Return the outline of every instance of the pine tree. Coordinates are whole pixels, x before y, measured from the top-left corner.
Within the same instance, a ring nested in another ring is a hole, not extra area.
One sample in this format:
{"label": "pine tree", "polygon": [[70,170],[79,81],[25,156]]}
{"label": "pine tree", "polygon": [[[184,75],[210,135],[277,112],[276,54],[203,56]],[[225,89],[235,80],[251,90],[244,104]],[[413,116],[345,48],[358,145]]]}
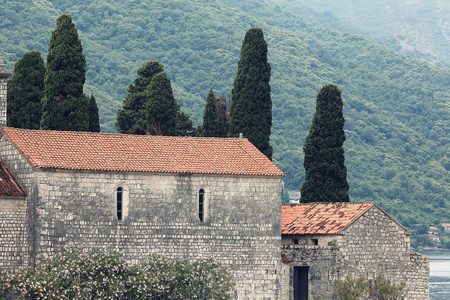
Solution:
{"label": "pine tree", "polygon": [[51,34],[46,67],[44,97],[42,103],[42,115],[40,129],[61,130],[84,131],[88,131],[88,99],[83,93],[83,86],[85,82],[85,68],[86,64],[82,49],[81,41],[79,40],[77,31],[70,15],[61,15],[57,20],[56,28]]}
{"label": "pine tree", "polygon": [[273,149],[269,144],[271,131],[272,119],[272,113],[271,88],[269,83],[271,68],[267,58],[267,44],[264,39],[263,33],[261,28],[252,28],[246,34],[242,46],[240,58],[232,92],[232,100],[230,109],[229,136],[236,136],[241,133],[271,160]]}
{"label": "pine tree", "polygon": [[214,93],[212,89],[210,89],[207,98],[203,118],[203,136],[208,137],[219,137],[219,125],[218,112],[216,104],[216,99]]}
{"label": "pine tree", "polygon": [[147,133],[147,126],[145,114],[147,99],[147,89],[152,79],[155,75],[164,71],[164,66],[157,61],[149,61],[144,66],[139,68],[137,74],[140,76],[134,80],[134,84],[130,84],[128,87],[128,94],[124,100],[122,108],[118,110],[116,120],[116,127],[120,133],[133,134],[140,134],[142,135]]}
{"label": "pine tree", "polygon": [[96,100],[93,94],[90,94],[92,95],[88,97],[89,103],[88,109],[89,119],[89,131],[92,132],[100,132],[100,127],[99,118],[98,107],[96,101]]}
{"label": "pine tree", "polygon": [[41,116],[41,102],[43,95],[44,87],[45,65],[40,53],[36,51],[24,53],[22,58],[18,60],[14,67],[14,74],[12,78],[8,83],[7,100],[7,117],[8,126],[12,127],[30,129],[39,129]]}
{"label": "pine tree", "polygon": [[317,96],[316,111],[313,117],[309,133],[303,150],[305,154],[304,161],[304,165],[306,173],[306,177],[301,190],[301,202],[350,202],[348,192],[349,186],[346,179],[347,173],[345,163],[343,144],[346,139],[344,130],[343,103],[341,97],[341,93],[336,85],[328,85],[323,87]]}
{"label": "pine tree", "polygon": [[160,135],[173,136],[177,135],[177,117],[180,111],[180,107],[177,103],[173,95],[170,81],[164,71],[155,75],[151,81],[147,89],[148,93],[148,97],[145,114],[146,115],[147,131],[149,135]]}

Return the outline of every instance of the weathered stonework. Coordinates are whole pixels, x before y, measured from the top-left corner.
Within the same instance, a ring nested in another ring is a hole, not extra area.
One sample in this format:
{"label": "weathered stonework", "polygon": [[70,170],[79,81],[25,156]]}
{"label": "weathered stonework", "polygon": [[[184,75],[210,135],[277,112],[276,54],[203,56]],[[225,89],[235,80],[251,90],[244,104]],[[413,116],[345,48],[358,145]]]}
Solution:
{"label": "weathered stonework", "polygon": [[[331,235],[301,235],[283,236],[283,242],[282,252],[291,262],[282,266],[282,299],[292,299],[293,291],[293,267],[298,266],[309,266],[309,299],[337,299],[336,288],[336,280],[344,280],[347,275],[355,277],[374,278],[379,275],[384,276],[396,284],[405,282],[407,291],[406,299],[429,299],[429,258],[423,255],[418,254],[410,250],[410,236],[406,230],[377,206],[373,206],[356,220],[337,234]],[[318,246],[311,246],[312,240],[317,240]],[[298,245],[294,244],[294,240],[298,240]],[[284,288],[289,284],[289,289]]]}
{"label": "weathered stonework", "polygon": [[6,67],[0,55],[0,127],[6,126],[7,114],[7,80],[11,75],[12,74],[6,72]]}
{"label": "weathered stonework", "polygon": [[[26,188],[29,195],[21,207],[22,222],[6,225],[16,230],[26,228],[25,243],[22,248],[29,250],[21,258],[25,265],[33,265],[38,258],[51,256],[69,246],[97,247],[122,251],[130,263],[137,263],[152,253],[158,253],[171,258],[214,258],[232,273],[236,286],[232,296],[238,299],[279,299],[280,294],[279,277],[281,265],[280,258],[281,231],[280,220],[281,179],[276,177],[254,176],[230,176],[191,174],[182,175],[178,174],[123,172],[47,170],[33,169],[27,161],[7,139],[2,140],[0,154]],[[124,189],[124,208],[123,221],[118,221],[116,213],[116,193],[118,186]],[[198,193],[200,189],[205,189],[206,219],[202,224],[198,217]]]}

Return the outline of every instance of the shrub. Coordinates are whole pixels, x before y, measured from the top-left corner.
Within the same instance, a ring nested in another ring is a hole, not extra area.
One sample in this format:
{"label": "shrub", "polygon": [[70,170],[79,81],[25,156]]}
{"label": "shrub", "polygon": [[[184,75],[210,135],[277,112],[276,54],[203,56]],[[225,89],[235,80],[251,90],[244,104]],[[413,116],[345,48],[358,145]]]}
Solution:
{"label": "shrub", "polygon": [[49,259],[43,259],[33,268],[27,268],[0,278],[0,297],[9,292],[19,293],[18,299],[182,299],[230,299],[230,291],[232,287],[231,277],[226,270],[212,260],[198,260],[191,262],[187,260],[171,260],[159,255],[153,255],[141,263],[131,267],[126,263],[122,254],[116,251],[104,252],[98,249],[94,249],[87,252],[76,248],[71,248]]}
{"label": "shrub", "polygon": [[371,299],[384,300],[397,300],[404,299],[405,295],[405,283],[401,282],[398,286],[394,284],[388,279],[378,275],[375,279],[369,279],[367,280],[363,278],[354,279],[349,274],[344,281],[337,281],[338,295],[338,299],[343,300]]}

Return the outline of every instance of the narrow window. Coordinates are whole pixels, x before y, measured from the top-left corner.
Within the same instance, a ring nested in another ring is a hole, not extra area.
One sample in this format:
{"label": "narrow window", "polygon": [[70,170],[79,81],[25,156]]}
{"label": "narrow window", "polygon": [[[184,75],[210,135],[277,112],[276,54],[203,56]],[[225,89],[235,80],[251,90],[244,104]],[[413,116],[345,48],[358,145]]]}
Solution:
{"label": "narrow window", "polygon": [[294,239],[292,240],[294,244],[299,244],[299,240],[298,239]]}
{"label": "narrow window", "polygon": [[123,204],[123,188],[121,187],[120,186],[117,190],[117,216],[118,220],[122,220]]}
{"label": "narrow window", "polygon": [[201,222],[204,222],[204,207],[205,201],[204,197],[205,193],[203,189],[202,188],[199,192],[199,210],[198,212],[199,218]]}
{"label": "narrow window", "polygon": [[313,245],[318,245],[318,239],[312,239]]}

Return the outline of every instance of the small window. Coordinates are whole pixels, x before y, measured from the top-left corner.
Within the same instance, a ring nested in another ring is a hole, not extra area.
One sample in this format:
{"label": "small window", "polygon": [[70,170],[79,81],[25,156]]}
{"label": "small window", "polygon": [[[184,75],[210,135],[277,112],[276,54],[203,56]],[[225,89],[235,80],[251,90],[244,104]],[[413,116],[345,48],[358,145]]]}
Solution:
{"label": "small window", "polygon": [[205,209],[205,192],[202,188],[199,192],[199,208],[198,212],[199,220],[202,222],[204,222],[205,212],[204,207]]}
{"label": "small window", "polygon": [[122,220],[123,208],[123,188],[121,187],[120,186],[117,190],[117,216],[118,220]]}
{"label": "small window", "polygon": [[294,244],[299,244],[299,240],[298,239],[294,239],[292,240]]}
{"label": "small window", "polygon": [[313,245],[318,245],[318,239],[312,239]]}

